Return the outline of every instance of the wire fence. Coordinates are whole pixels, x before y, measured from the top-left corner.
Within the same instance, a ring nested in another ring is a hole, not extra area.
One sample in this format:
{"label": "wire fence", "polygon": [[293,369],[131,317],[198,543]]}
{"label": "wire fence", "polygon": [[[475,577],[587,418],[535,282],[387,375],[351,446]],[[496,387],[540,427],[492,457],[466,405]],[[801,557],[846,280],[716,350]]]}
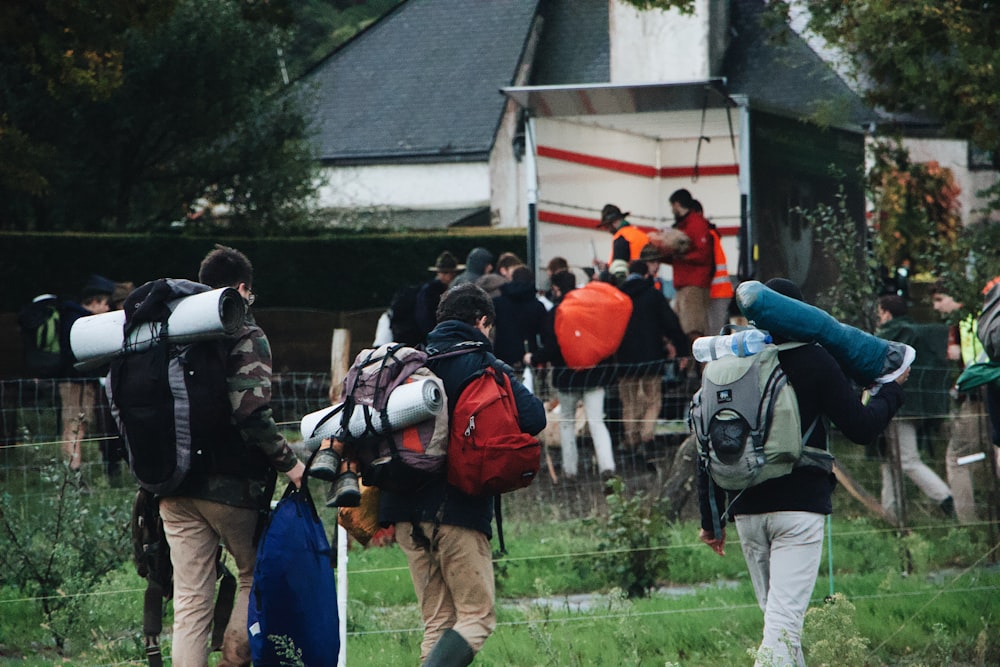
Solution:
{"label": "wire fence", "polygon": [[[77,439],[81,458],[81,477],[96,493],[132,485],[103,388],[94,380],[13,379],[0,381],[0,470],[7,487],[24,494],[46,493],[46,485],[39,476],[41,463],[68,458]],[[659,491],[676,465],[693,465],[693,461],[675,461],[682,443],[688,436],[687,407],[700,382],[694,364],[668,363],[659,379],[660,406],[654,421],[630,415],[619,391],[621,379],[643,369],[605,364],[577,376],[578,384],[604,388],[603,420],[610,433],[616,473],[638,490]],[[542,435],[545,453],[537,483],[512,497],[510,515],[516,517],[521,508],[549,507],[554,519],[584,516],[603,506],[603,481],[583,404],[572,406],[558,405],[558,394],[552,380],[562,369],[534,371],[531,381],[535,392],[546,404],[549,424]],[[895,418],[915,424],[922,460],[943,479],[947,477],[946,455],[959,444],[962,452],[973,457],[962,468],[973,473],[980,489],[976,501],[985,516],[993,453],[983,404],[975,393],[960,397],[965,405],[959,403],[952,389],[953,377],[950,373],[916,367],[906,388],[907,406],[920,406],[920,416],[903,413]],[[300,417],[330,405],[330,373],[282,373],[273,377],[271,404],[275,419],[291,440],[298,439]],[[835,440],[835,454],[846,469],[859,472],[860,479],[874,495],[878,495],[881,442],[862,447],[840,444]],[[579,458],[578,473],[572,481],[564,474],[561,425],[571,419]],[[975,433],[963,432],[966,442],[950,442],[955,414],[960,410],[977,422]],[[65,410],[66,386],[90,383],[92,390],[82,395],[92,403]],[[652,439],[638,447],[626,437],[626,429],[652,434]],[[87,418],[81,427],[76,422],[79,413]]]}

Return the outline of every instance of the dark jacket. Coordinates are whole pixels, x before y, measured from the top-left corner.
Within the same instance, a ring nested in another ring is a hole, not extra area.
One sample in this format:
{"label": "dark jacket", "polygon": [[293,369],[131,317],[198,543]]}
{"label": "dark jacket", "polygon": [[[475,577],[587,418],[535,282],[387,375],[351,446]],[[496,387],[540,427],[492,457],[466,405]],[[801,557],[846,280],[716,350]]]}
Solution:
{"label": "dark jacket", "polygon": [[657,375],[663,372],[666,355],[666,340],[673,342],[678,356],[686,356],[688,344],[677,317],[663,294],[655,288],[651,279],[632,274],[619,288],[632,299],[633,310],[616,356],[620,374],[625,377]]}
{"label": "dark jacket", "polygon": [[[903,388],[894,382],[883,385],[867,405],[862,404],[859,395],[830,353],[818,345],[807,345],[779,352],[779,361],[796,393],[804,433],[818,415],[827,418],[850,440],[858,444],[867,444],[879,436],[903,402]],[[803,511],[824,514],[832,513],[831,495],[836,483],[835,476],[811,465],[795,468],[789,474],[748,488],[733,501],[730,514],[761,514],[778,511]],[[699,465],[698,481],[702,528],[711,532],[713,528],[709,505],[707,472]],[[806,444],[826,450],[828,439],[828,423],[822,418]],[[725,491],[716,487],[718,507],[726,507]]]}
{"label": "dark jacket", "polygon": [[506,282],[500,288],[501,295],[493,299],[496,316],[494,344],[494,352],[498,358],[515,367],[520,367],[525,351],[535,353],[540,346],[539,341],[547,312],[544,306],[536,297],[533,282]]}
{"label": "dark jacket", "polygon": [[952,366],[947,358],[948,333],[946,325],[936,324],[918,324],[907,315],[894,317],[876,330],[875,334],[884,339],[908,344],[915,349],[916,355],[906,387],[907,403],[899,412],[900,416],[921,417],[946,416],[949,409],[949,390],[952,384]]}
{"label": "dark jacket", "polygon": [[551,364],[551,380],[557,390],[570,391],[579,391],[599,387],[606,387],[618,378],[611,357],[601,362],[592,369],[573,370],[566,366],[555,331],[555,319],[557,311],[562,306],[558,305],[546,314],[542,331],[542,347],[533,354],[532,363],[536,365]]}
{"label": "dark jacket", "polygon": [[438,278],[423,284],[416,295],[415,314],[416,324],[421,333],[421,343],[425,340],[426,336],[434,327],[436,323],[436,312],[441,297],[447,288]]}
{"label": "dark jacket", "polygon": [[[395,493],[383,490],[380,494],[379,520],[384,526],[399,522],[437,522],[477,530],[492,538],[491,522],[493,511],[492,497],[474,497],[465,494],[443,481],[428,485],[413,494]],[[474,346],[476,351],[439,360],[430,359],[427,365],[443,382],[451,414],[465,384],[472,376],[495,360],[488,338],[472,326],[455,320],[439,323],[428,336],[427,350],[430,355],[451,351],[464,346]],[[543,404],[515,378],[512,369],[504,366],[513,386],[522,431],[535,435],[544,429],[546,421]]]}

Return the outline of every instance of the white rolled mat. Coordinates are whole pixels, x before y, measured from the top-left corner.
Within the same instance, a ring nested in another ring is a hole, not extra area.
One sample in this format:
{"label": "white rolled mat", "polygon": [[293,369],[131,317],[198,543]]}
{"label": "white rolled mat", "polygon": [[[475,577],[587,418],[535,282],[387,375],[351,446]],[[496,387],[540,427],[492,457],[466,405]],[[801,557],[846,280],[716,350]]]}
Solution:
{"label": "white rolled mat", "polygon": [[[244,320],[246,307],[242,296],[234,288],[222,288],[196,294],[175,300],[167,305],[172,311],[167,323],[168,339],[176,343],[186,343],[215,338],[236,333]],[[102,365],[124,352],[147,350],[158,335],[159,324],[141,324],[130,333],[128,341],[124,339],[125,312],[113,311],[106,313],[83,317],[75,321],[70,332],[70,346],[77,361],[76,368],[84,370]]]}
{"label": "white rolled mat", "polygon": [[[440,413],[445,404],[443,386],[438,378],[425,378],[420,380],[403,384],[394,389],[389,395],[386,407],[390,431],[394,431],[414,425],[431,418]],[[334,406],[310,413],[302,417],[300,429],[305,440],[333,437],[341,439],[343,434],[341,412],[343,404],[339,403]],[[363,436],[367,427],[365,416],[372,409],[368,406],[356,405],[348,424],[348,430],[353,437]],[[383,432],[382,421],[377,413],[371,416],[372,426],[379,432]]]}

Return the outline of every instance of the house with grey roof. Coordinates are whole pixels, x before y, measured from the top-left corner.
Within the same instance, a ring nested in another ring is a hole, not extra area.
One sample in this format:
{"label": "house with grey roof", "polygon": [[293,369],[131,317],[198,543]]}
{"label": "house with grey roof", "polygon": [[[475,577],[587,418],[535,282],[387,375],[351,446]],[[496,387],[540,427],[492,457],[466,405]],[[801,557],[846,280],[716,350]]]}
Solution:
{"label": "house with grey roof", "polygon": [[[303,80],[317,92],[316,149],[326,169],[319,200],[332,224],[379,228],[437,228],[484,225],[528,229],[536,271],[556,253],[579,265],[589,265],[609,239],[594,227],[602,206],[611,201],[632,212],[636,223],[655,227],[670,223],[667,198],[673,189],[685,186],[703,201],[707,213],[724,231],[731,273],[745,276],[782,273],[807,283],[816,268],[811,236],[787,211],[830,199],[844,179],[830,174],[831,163],[841,170],[860,222],[863,213],[860,181],[865,131],[876,118],[834,70],[793,31],[761,20],[763,0],[700,0],[693,16],[659,10],[640,11],[618,0],[406,0],[313,68]],[[777,248],[761,258],[759,247]]]}

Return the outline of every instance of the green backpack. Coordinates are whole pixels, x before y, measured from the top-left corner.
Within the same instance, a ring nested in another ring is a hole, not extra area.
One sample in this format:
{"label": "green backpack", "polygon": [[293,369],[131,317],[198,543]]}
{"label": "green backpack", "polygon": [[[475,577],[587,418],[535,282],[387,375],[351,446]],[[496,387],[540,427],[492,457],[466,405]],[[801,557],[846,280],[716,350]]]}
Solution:
{"label": "green backpack", "polygon": [[802,433],[797,397],[778,361],[778,351],[799,347],[805,343],[788,343],[779,345],[768,345],[759,353],[746,357],[726,356],[707,364],[703,373],[701,389],[693,397],[689,413],[690,425],[698,440],[701,461],[715,484],[729,491],[740,491],[765,481],[786,475],[795,467],[812,464],[831,471],[834,459],[827,450],[804,446],[819,422],[819,417]]}

